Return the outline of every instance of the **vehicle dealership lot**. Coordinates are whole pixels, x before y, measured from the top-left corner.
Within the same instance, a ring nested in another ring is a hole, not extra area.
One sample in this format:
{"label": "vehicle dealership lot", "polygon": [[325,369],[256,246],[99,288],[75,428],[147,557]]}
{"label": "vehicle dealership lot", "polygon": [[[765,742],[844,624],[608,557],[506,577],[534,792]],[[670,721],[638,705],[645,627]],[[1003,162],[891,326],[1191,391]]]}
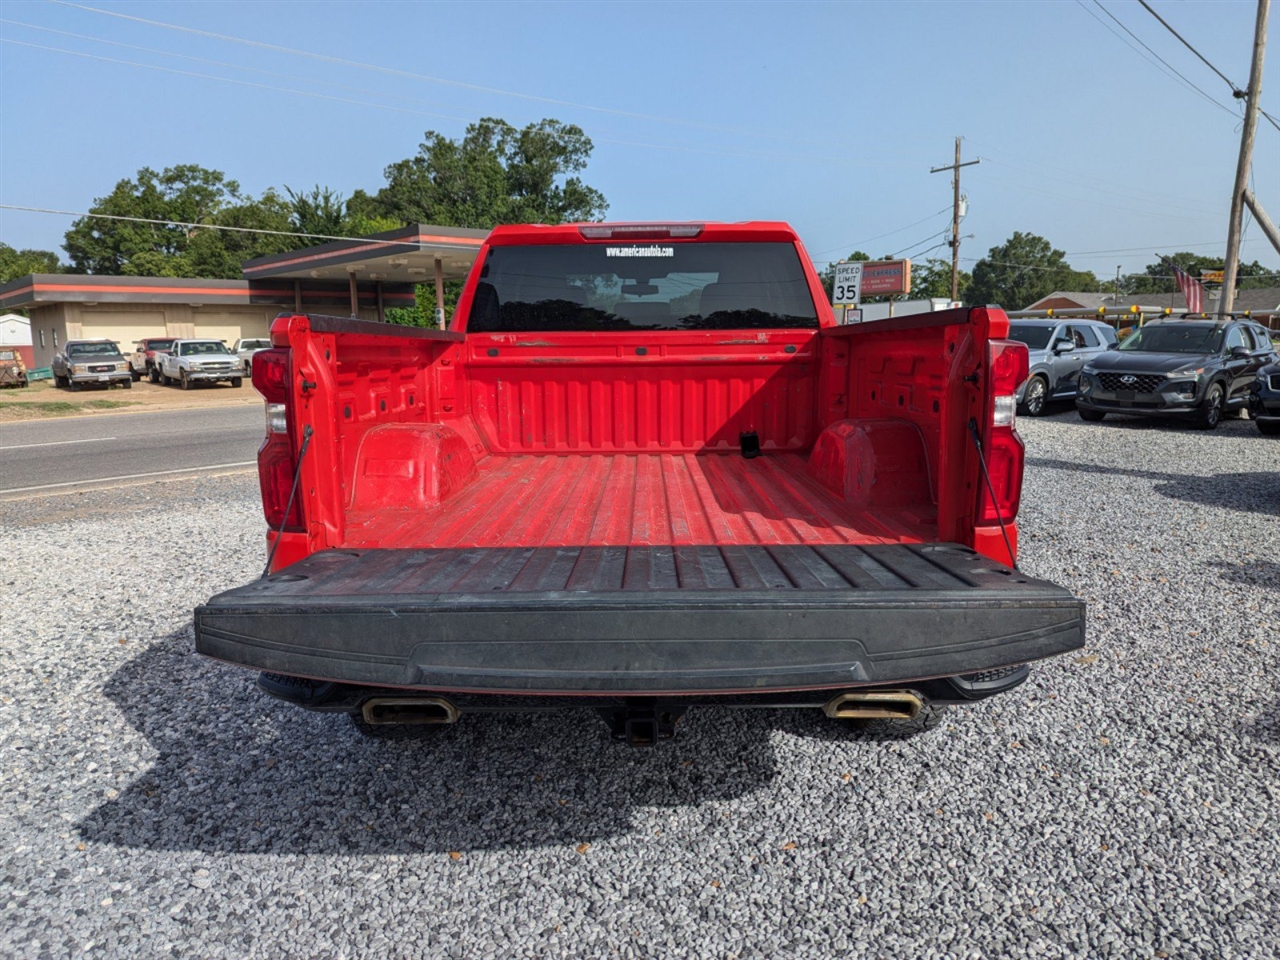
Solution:
{"label": "vehicle dealership lot", "polygon": [[643,752],[610,743],[593,713],[468,718],[414,742],[361,740],[343,718],[308,714],[259,695],[249,673],[193,655],[190,616],[197,602],[255,576],[263,558],[257,478],[251,473],[0,503],[4,541],[0,692],[0,954],[240,957],[846,956],[1269,957],[1280,951],[1280,444],[1233,419],[1212,433],[1124,419],[1086,425],[1070,410],[1020,426],[1029,450],[1021,523],[1023,567],[1076,590],[1090,604],[1088,649],[1035,669],[1027,685],[1007,696],[949,713],[935,729],[846,731],[816,713],[691,710],[674,742]]}

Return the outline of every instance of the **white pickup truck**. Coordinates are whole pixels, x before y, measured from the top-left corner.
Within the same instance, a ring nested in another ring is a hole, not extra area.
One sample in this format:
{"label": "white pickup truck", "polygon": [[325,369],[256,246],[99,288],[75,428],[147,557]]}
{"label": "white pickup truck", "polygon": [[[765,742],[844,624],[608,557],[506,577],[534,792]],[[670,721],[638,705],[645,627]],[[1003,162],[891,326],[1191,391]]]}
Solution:
{"label": "white pickup truck", "polygon": [[177,339],[166,353],[156,353],[156,364],[161,384],[179,383],[183,389],[190,389],[198,382],[228,381],[232,387],[240,387],[243,381],[244,366],[239,357],[232,353],[222,341],[209,339]]}

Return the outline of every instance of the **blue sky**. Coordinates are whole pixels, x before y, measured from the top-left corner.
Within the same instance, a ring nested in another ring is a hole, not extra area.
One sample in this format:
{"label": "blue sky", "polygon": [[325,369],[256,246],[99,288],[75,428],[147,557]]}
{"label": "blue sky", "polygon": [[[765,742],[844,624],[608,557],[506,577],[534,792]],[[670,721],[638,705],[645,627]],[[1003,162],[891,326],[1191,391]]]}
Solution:
{"label": "blue sky", "polygon": [[[428,128],[456,137],[478,116],[497,116],[519,125],[549,116],[581,125],[597,144],[585,180],[606,194],[612,219],[784,219],[796,226],[815,261],[839,258],[857,246],[874,255],[949,256],[938,244],[950,218],[950,176],[928,171],[952,160],[954,135],[965,136],[964,158],[984,158],[962,176],[970,202],[962,250],[964,267],[1018,229],[1045,235],[1076,267],[1107,276],[1141,269],[1157,250],[1222,254],[1239,140],[1239,113],[1227,87],[1132,0],[893,3],[199,3],[109,3],[87,0],[86,6],[170,25],[148,24],[63,3],[9,0],[0,5],[0,135],[0,203],[81,211],[139,168],[193,162],[223,170],[254,195],[271,186],[378,189],[385,164],[412,155]],[[1237,85],[1247,82],[1255,9],[1253,2],[1154,0],[1153,5]],[[0,239],[16,247],[58,249],[68,218],[0,210]],[[1274,220],[1280,220],[1280,130],[1262,121],[1255,156],[1255,190]],[[1262,107],[1280,119],[1280,12],[1273,11]],[[1139,55],[1109,13],[1229,112],[1212,105]],[[1247,231],[1243,255],[1280,269],[1280,260],[1254,224]],[[214,37],[209,32],[304,51],[310,57]]]}

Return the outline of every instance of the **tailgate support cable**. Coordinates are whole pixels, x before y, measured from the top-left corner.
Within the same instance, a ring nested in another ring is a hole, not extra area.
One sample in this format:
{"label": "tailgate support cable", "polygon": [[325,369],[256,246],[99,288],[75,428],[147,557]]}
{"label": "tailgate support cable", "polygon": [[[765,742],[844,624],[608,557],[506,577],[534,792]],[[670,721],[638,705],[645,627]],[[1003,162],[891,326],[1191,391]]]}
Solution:
{"label": "tailgate support cable", "polygon": [[984,479],[987,491],[990,497],[1007,551],[1012,569],[1019,570],[1011,543],[1008,534],[1005,521],[1002,515],[985,459],[983,448],[978,425],[975,419],[971,418],[968,424],[969,432],[978,451],[980,469]]}
{"label": "tailgate support cable", "polygon": [[299,452],[289,497],[285,508],[280,526],[273,541],[260,580],[268,577],[275,554],[280,542],[281,537],[288,522],[300,481],[302,464],[308,449],[313,430],[312,425],[307,425],[304,430],[303,439]]}

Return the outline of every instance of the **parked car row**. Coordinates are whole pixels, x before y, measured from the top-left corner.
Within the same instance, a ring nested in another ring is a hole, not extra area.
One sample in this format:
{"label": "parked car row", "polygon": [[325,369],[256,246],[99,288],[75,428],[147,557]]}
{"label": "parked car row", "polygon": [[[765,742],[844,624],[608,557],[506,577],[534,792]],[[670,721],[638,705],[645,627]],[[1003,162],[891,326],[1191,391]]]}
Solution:
{"label": "parked car row", "polygon": [[1223,321],[1208,319],[1171,319],[1150,322],[1120,342],[1108,324],[1086,320],[1024,320],[1011,324],[1010,337],[1028,344],[1031,362],[1030,375],[1017,394],[1020,413],[1039,416],[1051,399],[1072,397],[1082,420],[1101,422],[1109,413],[1185,420],[1202,429],[1215,429],[1224,416],[1248,411],[1262,434],[1280,434],[1280,358],[1266,328],[1247,318]]}
{"label": "parked car row", "polygon": [[226,381],[233,387],[240,387],[249,371],[253,352],[271,346],[267,339],[240,339],[231,350],[220,340],[205,338],[145,338],[136,342],[134,352],[126,358],[113,340],[70,340],[53,359],[51,368],[56,386],[75,390],[87,384],[98,384],[108,387],[117,383],[127,389],[144,377],[157,384],[177,384],[188,390],[198,383]]}

